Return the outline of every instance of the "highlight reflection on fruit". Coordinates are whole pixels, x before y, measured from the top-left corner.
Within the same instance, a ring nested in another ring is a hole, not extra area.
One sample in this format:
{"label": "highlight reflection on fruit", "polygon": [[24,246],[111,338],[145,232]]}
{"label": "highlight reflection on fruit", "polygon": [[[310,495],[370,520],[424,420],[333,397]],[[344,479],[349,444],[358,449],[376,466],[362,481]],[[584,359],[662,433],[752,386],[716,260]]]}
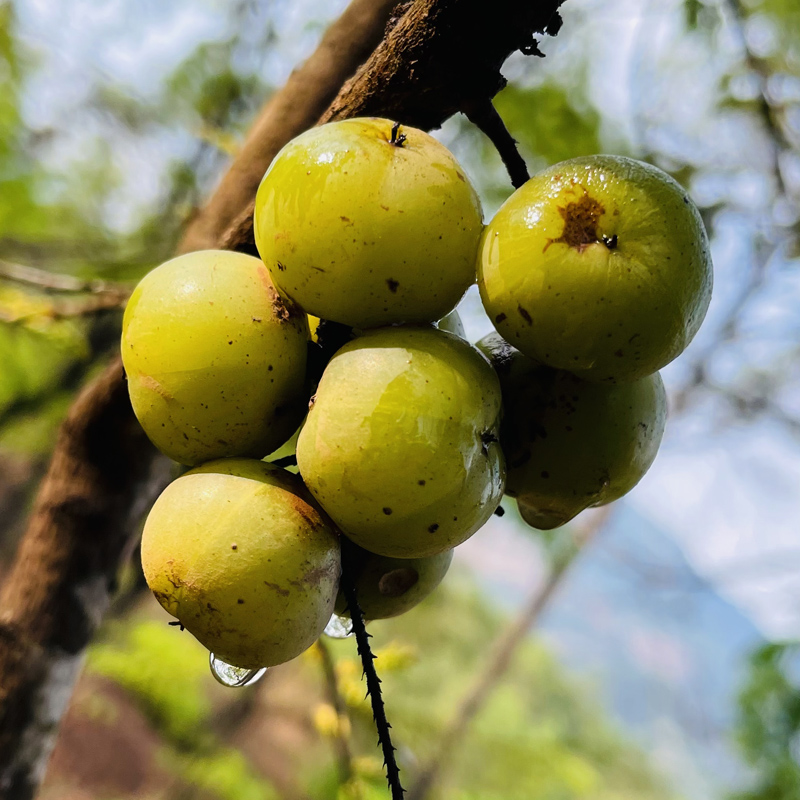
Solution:
{"label": "highlight reflection on fruit", "polygon": [[569,371],[589,380],[610,382],[636,380],[657,371],[681,353],[695,335],[706,313],[712,289],[712,270],[708,242],[700,215],[684,190],[672,178],[648,164],[617,156],[593,156],[560,163],[534,176],[509,198],[487,227],[483,237],[478,269],[480,290],[484,305],[499,334],[521,351],[544,364]]}
{"label": "highlight reflection on fruit", "polygon": [[497,442],[501,397],[497,378],[486,359],[475,348],[451,334],[431,328],[398,327],[368,332],[341,348],[327,365],[297,444],[297,460],[302,477],[319,503],[348,537],[372,553],[403,558],[429,556],[451,549],[481,527],[500,502],[504,481],[503,455]]}
{"label": "highlight reflection on fruit", "polygon": [[190,471],[169,485],[157,500],[146,521],[142,539],[142,564],[147,582],[161,605],[218,657],[233,666],[255,668],[282,663],[300,654],[320,636],[333,611],[340,574],[340,551],[338,539],[309,498],[299,478],[261,461],[246,459],[222,459]]}
{"label": "highlight reflection on fruit", "polygon": [[275,157],[258,190],[254,221],[256,245],[279,290],[302,306],[307,313],[361,329],[402,322],[431,323],[450,312],[475,278],[475,258],[482,227],[480,203],[463,170],[446,148],[423,131],[379,118],[361,118],[336,122],[314,128],[295,138]]}

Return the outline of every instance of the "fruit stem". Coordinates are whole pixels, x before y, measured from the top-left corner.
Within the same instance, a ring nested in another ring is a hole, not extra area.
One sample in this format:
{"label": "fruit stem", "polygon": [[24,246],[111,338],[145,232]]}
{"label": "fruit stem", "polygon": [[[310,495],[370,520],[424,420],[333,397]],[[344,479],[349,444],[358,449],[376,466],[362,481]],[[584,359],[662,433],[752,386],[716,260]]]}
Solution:
{"label": "fruit stem", "polygon": [[465,106],[462,110],[469,120],[489,138],[501,157],[507,170],[512,184],[515,189],[520,188],[530,177],[526,164],[517,148],[517,142],[510,134],[500,116],[488,97]]}
{"label": "fruit stem", "polygon": [[395,122],[392,127],[391,131],[391,135],[390,144],[398,147],[402,147],[407,138],[405,134],[398,134],[400,126],[400,122]]}
{"label": "fruit stem", "polygon": [[377,674],[374,663],[376,656],[372,653],[369,641],[371,636],[366,630],[362,611],[358,602],[354,578],[355,547],[342,535],[342,570],[341,587],[345,597],[357,645],[357,650],[361,659],[363,671],[367,686],[367,693],[371,701],[373,716],[378,733],[378,742],[383,752],[387,783],[391,792],[392,800],[402,800],[405,792],[400,782],[399,771],[395,756],[395,748],[391,742],[390,727],[386,715],[384,703],[380,686],[381,682]]}

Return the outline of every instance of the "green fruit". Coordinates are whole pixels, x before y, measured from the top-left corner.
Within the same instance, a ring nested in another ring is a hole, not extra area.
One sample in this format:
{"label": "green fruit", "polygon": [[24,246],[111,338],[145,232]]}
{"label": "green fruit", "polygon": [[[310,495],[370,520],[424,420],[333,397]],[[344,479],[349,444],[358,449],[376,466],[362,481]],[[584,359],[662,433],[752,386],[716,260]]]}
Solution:
{"label": "green fruit", "polygon": [[133,409],[147,435],[162,452],[179,462],[191,465],[219,457],[243,455],[264,456],[291,436],[305,413],[304,385],[308,335],[307,318],[279,297],[263,264],[256,258],[235,252],[205,251],[182,255],[153,270],[139,283],[127,306],[123,320],[122,355]]}
{"label": "green fruit", "polygon": [[282,663],[300,654],[320,636],[333,611],[340,573],[340,551],[338,539],[306,493],[299,478],[264,462],[247,459],[222,459],[204,465],[175,480],[156,501],[144,527],[141,550],[145,578],[160,604],[216,656],[237,667],[255,668]]}
{"label": "green fruit", "polygon": [[[453,556],[452,549],[431,557],[411,559],[400,559],[377,555],[352,545],[354,552],[352,562],[357,598],[365,620],[377,620],[401,615],[420,603],[440,584],[448,570]],[[340,588],[334,611],[341,616],[349,616],[345,596]]]}
{"label": "green fruit", "polygon": [[301,305],[307,313],[362,329],[401,322],[428,323],[440,319],[454,307],[475,278],[475,258],[482,227],[481,205],[465,174],[448,150],[425,132],[403,125],[392,144],[393,122],[375,117],[335,122],[309,130],[291,141],[274,159],[258,190],[254,221],[257,248],[281,292]]}
{"label": "green fruit", "polygon": [[667,400],[659,373],[631,382],[614,385],[605,385],[585,381],[567,372],[538,365],[494,334],[481,340],[479,347],[490,355],[503,387],[504,416],[500,439],[507,459],[507,494],[517,499],[521,515],[532,526],[541,529],[551,529],[564,524],[588,507],[605,505],[628,493],[645,474],[656,456],[665,426]]}
{"label": "green fruit", "polygon": [[400,558],[416,558],[441,553],[464,541],[487,521],[501,500],[504,482],[503,458],[497,440],[501,398],[497,377],[485,358],[474,348],[451,334],[431,328],[390,328],[366,333],[339,350],[327,366],[298,441],[297,458],[301,474],[316,499],[347,536],[369,552]]}
{"label": "green fruit", "polygon": [[679,355],[695,335],[708,309],[712,286],[712,267],[707,238],[700,215],[684,190],[673,179],[655,167],[623,157],[595,156],[560,163],[531,178],[503,205],[484,232],[479,261],[479,285],[484,305],[498,332],[522,352],[549,366],[566,369],[589,380],[610,382],[637,380],[658,370]]}

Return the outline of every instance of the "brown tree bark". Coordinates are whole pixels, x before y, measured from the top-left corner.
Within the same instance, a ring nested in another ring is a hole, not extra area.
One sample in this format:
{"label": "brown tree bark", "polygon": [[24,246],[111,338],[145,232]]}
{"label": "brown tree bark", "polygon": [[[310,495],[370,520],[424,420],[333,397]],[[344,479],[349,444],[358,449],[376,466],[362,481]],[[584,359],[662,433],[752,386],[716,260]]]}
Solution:
{"label": "brown tree bark", "polygon": [[[23,800],[33,797],[45,766],[51,744],[80,664],[81,654],[93,635],[108,603],[120,557],[129,538],[130,520],[141,514],[148,478],[161,463],[133,417],[118,360],[79,396],[61,430],[48,474],[43,482],[16,560],[0,593],[0,798]],[[375,52],[344,87],[321,119],[325,121],[359,115],[383,115],[430,130],[458,110],[491,97],[505,84],[499,69],[507,56],[519,48],[535,51],[534,34],[557,29],[559,0],[495,0],[491,5],[475,0],[415,0],[408,3]],[[253,252],[252,225],[246,211],[220,240],[219,246]],[[298,132],[284,127],[285,117],[275,116],[270,126],[275,150]],[[365,36],[368,32],[352,30],[351,37]],[[151,487],[164,481],[150,480]]]}

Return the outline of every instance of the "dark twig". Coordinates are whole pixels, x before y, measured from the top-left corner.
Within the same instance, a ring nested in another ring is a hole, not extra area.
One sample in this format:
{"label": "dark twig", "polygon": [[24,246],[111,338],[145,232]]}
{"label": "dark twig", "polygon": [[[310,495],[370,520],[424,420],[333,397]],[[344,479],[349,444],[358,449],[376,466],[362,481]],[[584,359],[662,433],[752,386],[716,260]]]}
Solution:
{"label": "dark twig", "polygon": [[400,782],[399,771],[395,756],[395,749],[391,740],[390,730],[391,726],[387,719],[380,686],[381,682],[378,676],[373,662],[375,658],[369,643],[371,636],[366,630],[362,611],[359,605],[353,575],[353,564],[354,548],[346,538],[342,537],[342,558],[343,566],[341,583],[357,644],[357,648],[367,685],[367,693],[371,701],[373,716],[378,732],[378,742],[383,752],[387,781],[393,800],[402,800],[405,792]]}
{"label": "dark twig", "polygon": [[337,733],[335,737],[335,744],[338,758],[341,784],[347,783],[353,775],[352,758],[347,731],[343,724],[348,718],[345,704],[339,691],[334,662],[328,646],[324,640],[323,636],[315,643],[321,659],[328,698],[337,715]]}
{"label": "dark twig", "polygon": [[512,137],[490,99],[486,97],[485,101],[476,102],[467,106],[462,110],[468,119],[488,137],[500,155],[505,165],[514,188],[520,188],[530,177],[526,163],[518,151],[516,140]]}

